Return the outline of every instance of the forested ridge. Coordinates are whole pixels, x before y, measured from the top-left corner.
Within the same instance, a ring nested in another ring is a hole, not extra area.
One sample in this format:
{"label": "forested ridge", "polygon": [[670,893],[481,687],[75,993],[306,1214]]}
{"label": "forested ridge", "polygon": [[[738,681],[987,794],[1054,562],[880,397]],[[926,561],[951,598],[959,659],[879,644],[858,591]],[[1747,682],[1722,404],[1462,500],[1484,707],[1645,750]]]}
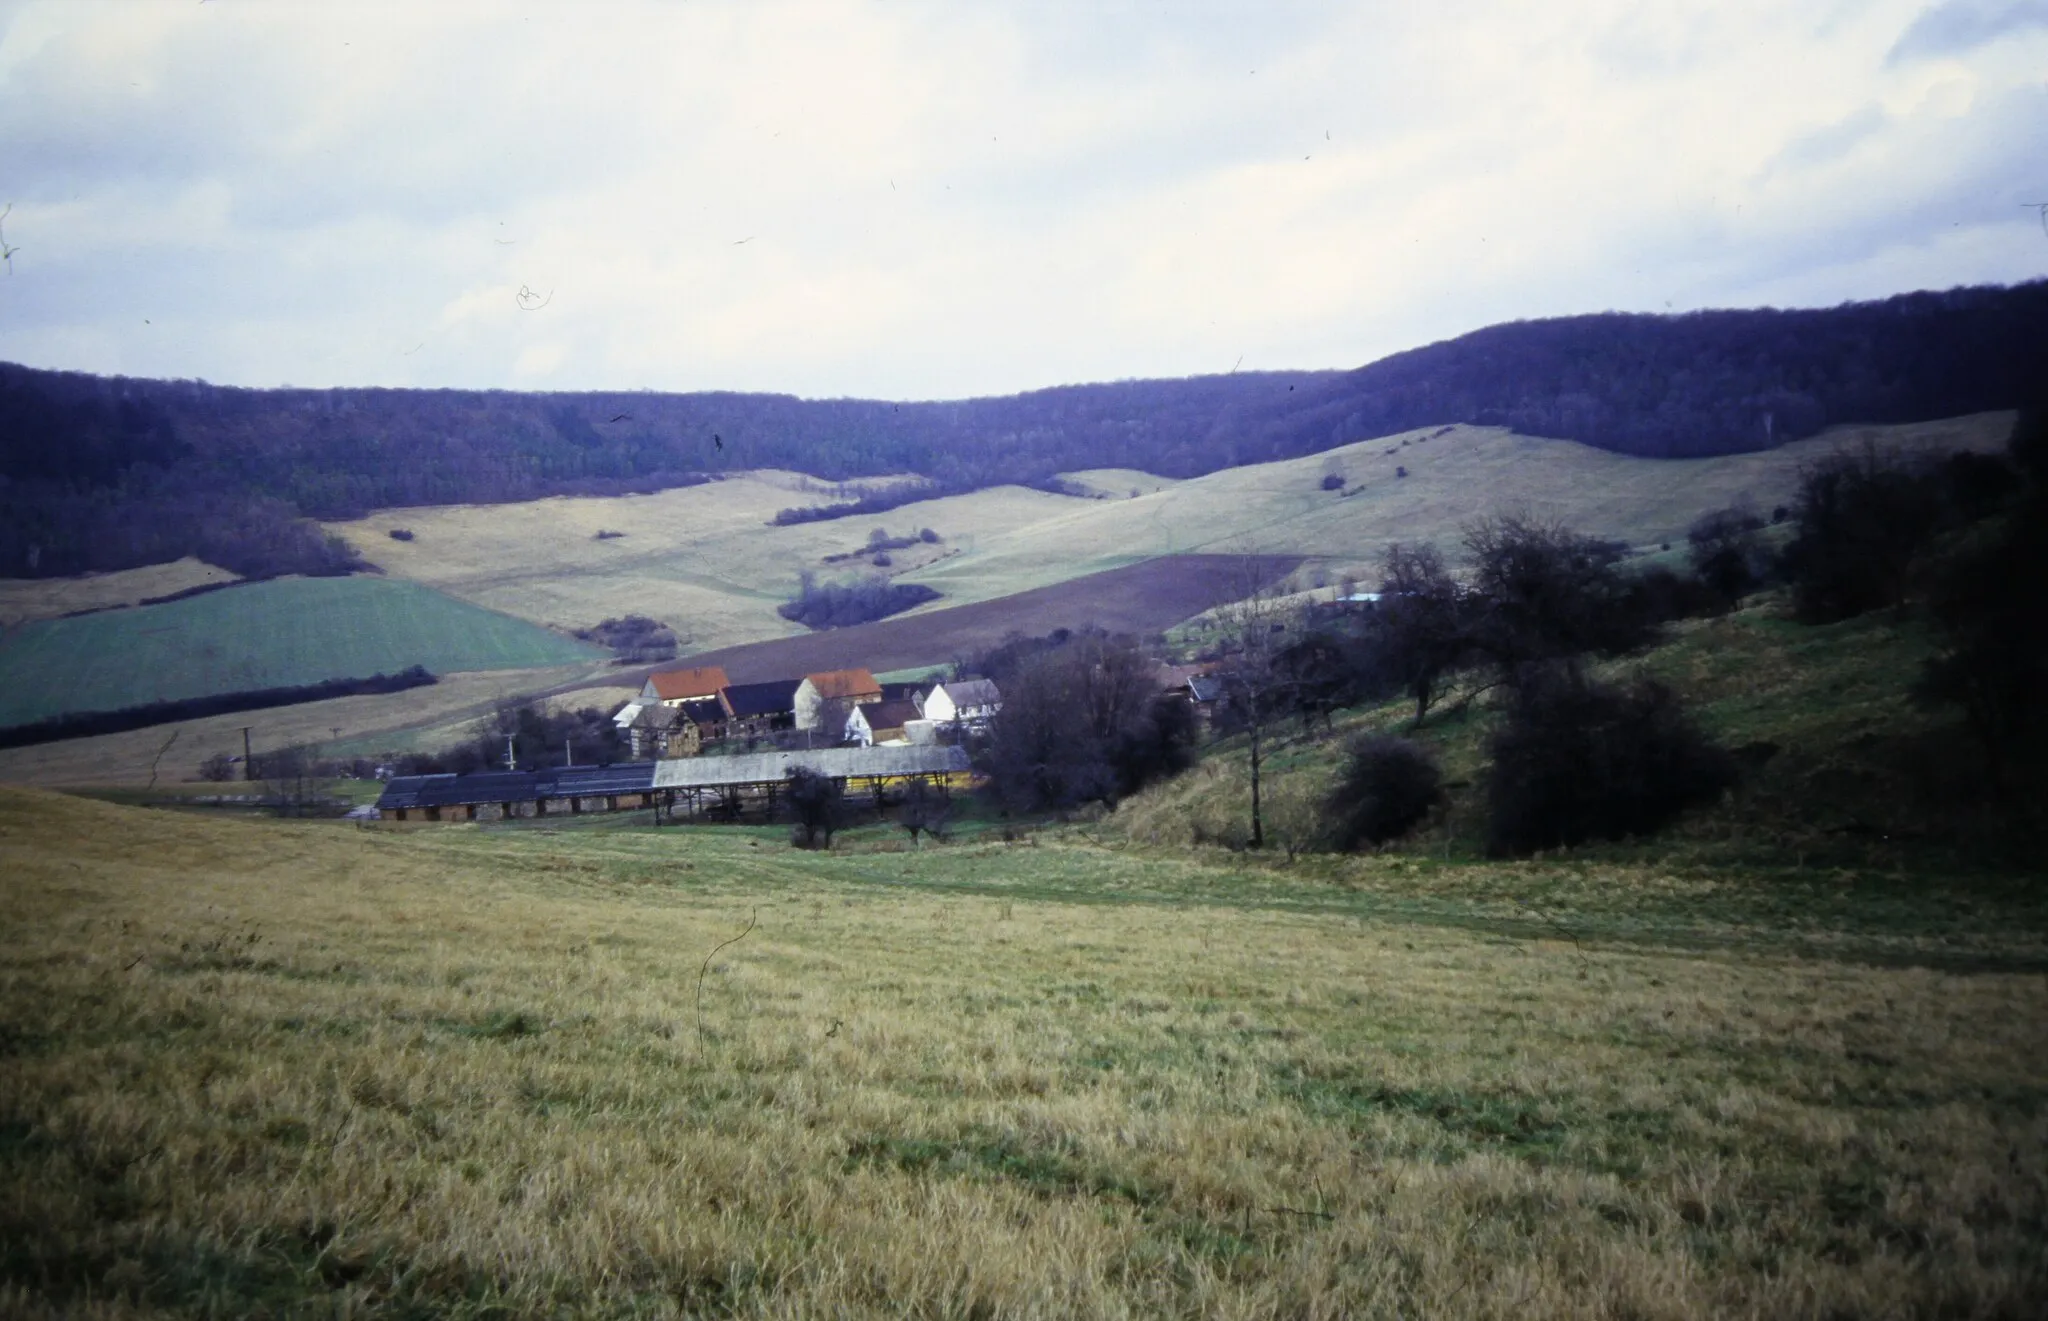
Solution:
{"label": "forested ridge", "polygon": [[57,372],[0,364],[0,576],[42,576],[121,568],[193,554],[246,575],[346,572],[359,565],[347,548],[306,523],[406,505],[516,501],[554,494],[613,494],[660,489],[750,468],[783,467],[837,480],[915,471],[943,491],[1045,479],[1061,471],[1116,465],[1178,477],[1313,452],[1392,431],[1451,422],[1495,424],[1648,457],[1686,457],[1770,448],[1840,422],[1904,422],[2016,406],[2048,371],[2048,280],[2009,288],[1959,289],[1809,311],[1712,311],[1673,316],[1601,314],[1498,325],[1347,371],[1254,373],[1060,387],[993,399],[900,403],[729,393],[250,389]]}

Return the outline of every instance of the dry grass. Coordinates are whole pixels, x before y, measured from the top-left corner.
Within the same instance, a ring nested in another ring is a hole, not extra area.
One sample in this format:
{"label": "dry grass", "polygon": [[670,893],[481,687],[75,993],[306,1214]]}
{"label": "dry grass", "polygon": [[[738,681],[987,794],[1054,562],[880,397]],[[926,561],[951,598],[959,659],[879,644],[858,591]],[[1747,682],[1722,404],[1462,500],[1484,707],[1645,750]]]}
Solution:
{"label": "dry grass", "polygon": [[[1418,876],[1409,860],[1354,861],[1342,882],[1063,841],[903,850],[876,835],[816,858],[749,831],[355,831],[333,826],[198,819],[0,790],[0,868],[10,937],[0,949],[0,1308],[15,1314],[247,1313],[1578,1317],[2038,1315],[2048,1295],[2041,1244],[2048,1219],[2048,1008],[2039,971],[1955,973],[1798,956],[1770,943],[1705,955],[1646,940],[1545,940],[1540,927],[1459,926],[1453,894],[1565,882],[1539,868],[1456,868]],[[1682,890],[1694,909],[1742,910],[1705,881],[1622,867],[1568,880],[1580,892]],[[758,926],[711,961],[698,1020],[694,982],[705,954],[758,917]]]}
{"label": "dry grass", "polygon": [[0,579],[0,629],[32,620],[52,618],[76,612],[126,606],[200,586],[238,581],[235,573],[189,557],[172,562],[110,573],[46,579]]}
{"label": "dry grass", "polygon": [[1084,470],[1061,474],[1062,480],[1106,498],[1126,499],[1133,494],[1149,494],[1177,485],[1181,479],[1162,477],[1136,469],[1124,468],[1107,468]]}

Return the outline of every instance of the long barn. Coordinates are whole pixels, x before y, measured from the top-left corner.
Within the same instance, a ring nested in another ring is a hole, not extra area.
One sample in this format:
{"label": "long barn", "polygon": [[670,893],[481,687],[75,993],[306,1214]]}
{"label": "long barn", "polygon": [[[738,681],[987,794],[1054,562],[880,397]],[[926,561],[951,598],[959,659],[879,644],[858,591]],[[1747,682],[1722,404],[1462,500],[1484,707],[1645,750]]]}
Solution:
{"label": "long barn", "polygon": [[376,807],[386,821],[476,821],[576,815],[654,808],[658,817],[683,820],[774,816],[791,772],[800,766],[836,781],[850,801],[880,806],[890,792],[918,781],[945,793],[971,786],[972,772],[966,752],[958,747],[893,745],[761,753],[728,757],[704,757],[534,771],[507,771],[398,777],[387,783]]}

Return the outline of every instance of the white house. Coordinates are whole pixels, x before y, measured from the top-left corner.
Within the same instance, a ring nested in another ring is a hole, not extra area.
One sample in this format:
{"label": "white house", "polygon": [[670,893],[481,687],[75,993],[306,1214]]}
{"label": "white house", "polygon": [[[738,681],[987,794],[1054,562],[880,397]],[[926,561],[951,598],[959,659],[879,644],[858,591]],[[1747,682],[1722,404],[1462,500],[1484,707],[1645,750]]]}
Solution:
{"label": "white house", "polygon": [[982,725],[988,722],[1001,708],[1001,697],[996,683],[986,679],[967,679],[938,684],[926,697],[923,706],[923,716],[936,724]]}
{"label": "white house", "polygon": [[906,699],[859,703],[855,706],[845,725],[845,740],[862,746],[913,742],[906,727],[920,722],[916,704]]}

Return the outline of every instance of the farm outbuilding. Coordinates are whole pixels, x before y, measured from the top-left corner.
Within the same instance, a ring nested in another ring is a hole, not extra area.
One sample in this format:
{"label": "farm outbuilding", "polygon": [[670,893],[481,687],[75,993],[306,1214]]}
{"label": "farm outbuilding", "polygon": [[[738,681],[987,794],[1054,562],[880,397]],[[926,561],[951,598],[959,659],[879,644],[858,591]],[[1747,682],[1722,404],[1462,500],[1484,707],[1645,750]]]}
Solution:
{"label": "farm outbuilding", "polygon": [[839,737],[854,707],[864,702],[881,701],[884,695],[881,685],[867,669],[850,669],[815,673],[806,676],[799,684],[795,694],[795,728],[826,733],[831,737]]}
{"label": "farm outbuilding", "polygon": [[911,742],[906,727],[922,720],[917,703],[907,699],[862,702],[855,706],[845,725],[844,741],[865,746]]}
{"label": "farm outbuilding", "polygon": [[932,689],[922,704],[923,716],[937,724],[958,724],[976,727],[986,726],[1001,709],[1001,696],[997,685],[989,679],[965,679],[941,683]]}
{"label": "farm outbuilding", "polygon": [[381,819],[389,821],[454,821],[495,820],[630,810],[654,805],[652,784],[655,762],[633,762],[604,766],[397,777],[387,782],[376,806]]}
{"label": "farm outbuilding", "polygon": [[732,820],[773,816],[791,771],[800,765],[838,782],[849,800],[880,806],[892,792],[919,781],[944,793],[971,787],[972,775],[967,755],[958,747],[893,745],[621,763],[609,766],[396,777],[387,783],[376,806],[381,820],[407,822],[484,821],[587,814],[654,808],[658,818]]}
{"label": "farm outbuilding", "polygon": [[754,737],[793,727],[799,679],[773,681],[725,686],[718,694],[727,718],[727,732],[732,735]]}
{"label": "farm outbuilding", "polygon": [[880,806],[891,793],[919,781],[944,793],[969,788],[973,779],[967,752],[955,746],[900,745],[773,752],[729,757],[709,757],[658,763],[653,786],[671,812],[679,817],[737,819],[747,815],[772,816],[780,801],[791,771],[800,766],[838,782],[848,800]]}

